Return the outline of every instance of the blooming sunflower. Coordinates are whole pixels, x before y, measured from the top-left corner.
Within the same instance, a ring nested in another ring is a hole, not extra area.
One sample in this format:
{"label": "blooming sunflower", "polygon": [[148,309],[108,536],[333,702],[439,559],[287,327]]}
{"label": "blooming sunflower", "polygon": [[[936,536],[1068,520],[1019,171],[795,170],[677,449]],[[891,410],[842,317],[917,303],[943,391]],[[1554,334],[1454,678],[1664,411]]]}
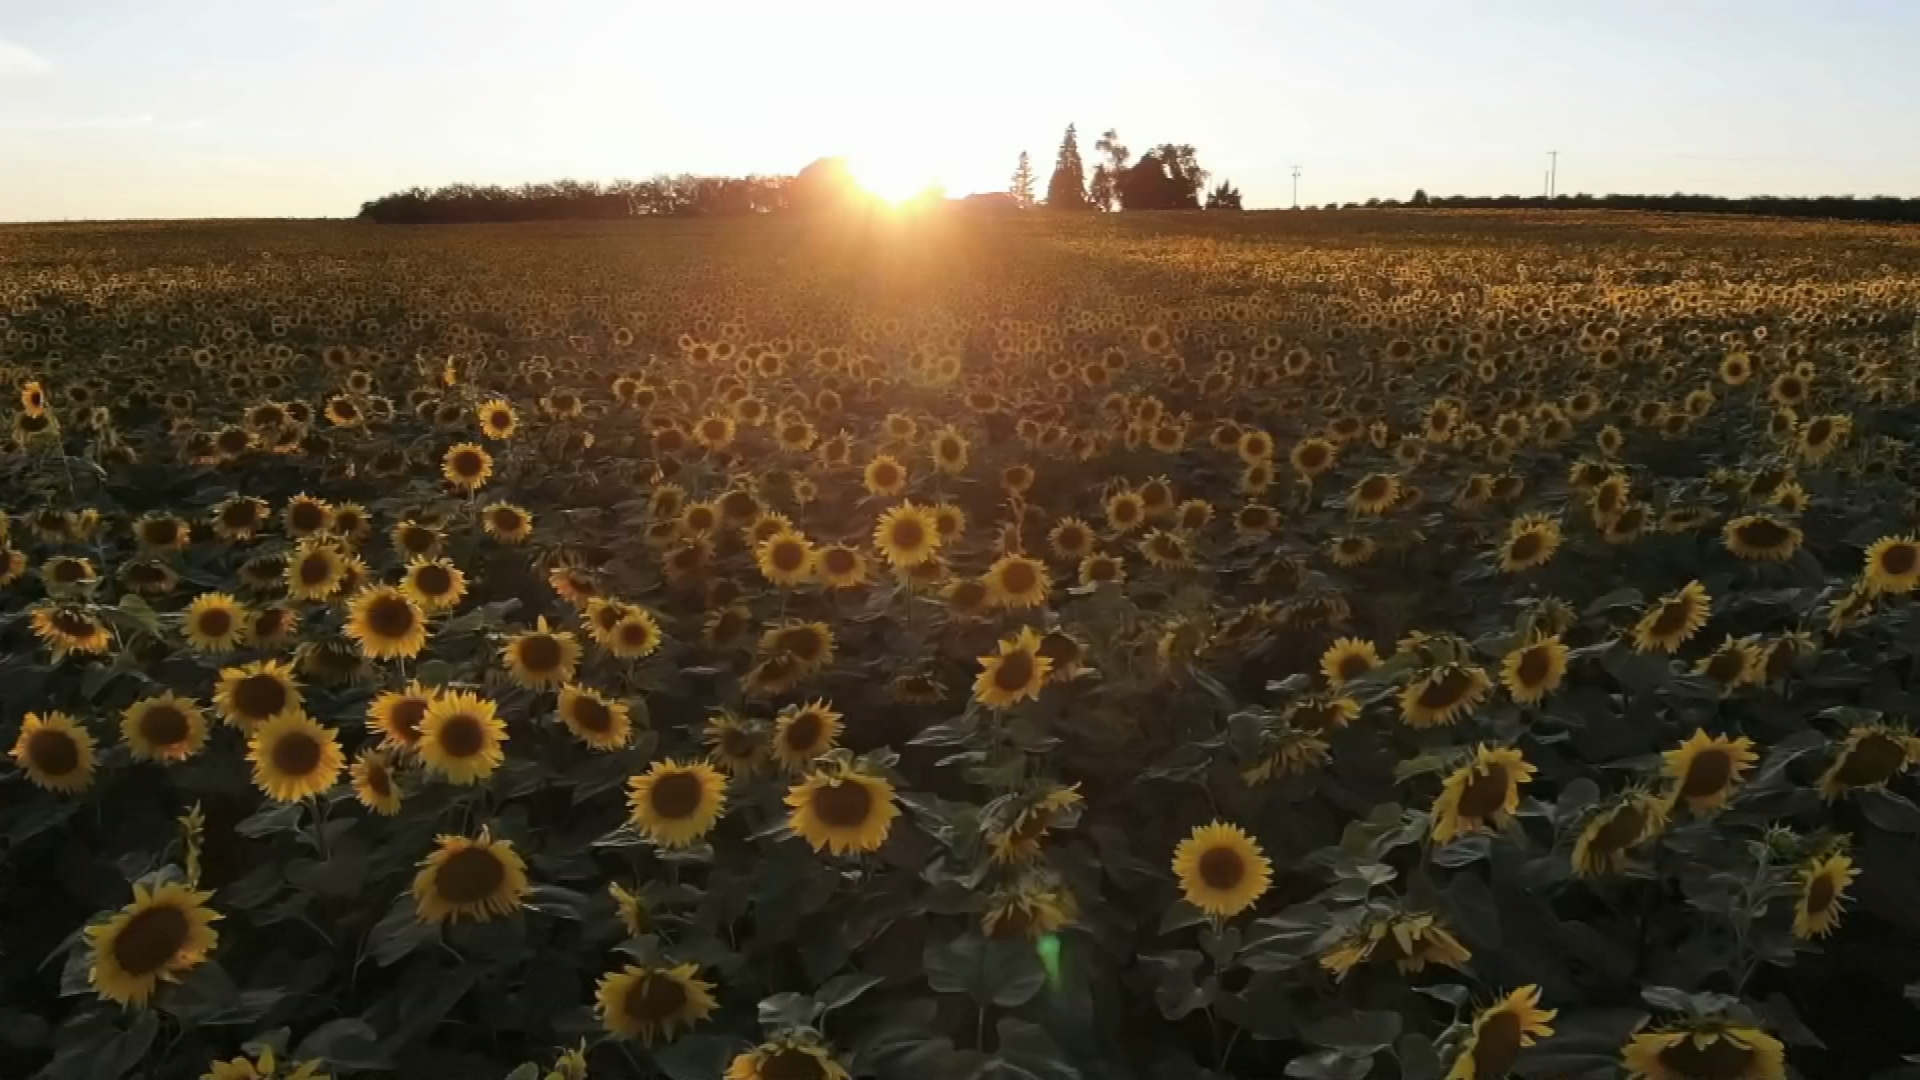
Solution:
{"label": "blooming sunflower", "polygon": [[460,568],[446,558],[415,556],[408,563],[402,585],[405,594],[425,613],[430,615],[446,612],[456,607],[465,596],[467,589],[467,578]]}
{"label": "blooming sunflower", "polygon": [[556,687],[572,680],[580,655],[580,647],[571,632],[550,629],[545,617],[540,616],[534,630],[510,636],[501,649],[501,657],[507,665],[513,681],[521,686],[536,690]]}
{"label": "blooming sunflower", "polygon": [[610,654],[620,659],[639,659],[650,655],[658,649],[663,639],[660,625],[651,612],[638,608],[633,608],[623,615],[608,633],[603,644]]}
{"label": "blooming sunflower", "polygon": [[1728,550],[1740,558],[1755,561],[1786,561],[1799,549],[1803,535],[1799,528],[1768,514],[1750,514],[1730,520],[1723,528],[1723,541]]}
{"label": "blooming sunflower", "polygon": [[621,749],[632,740],[632,722],[628,705],[608,698],[592,688],[569,683],[560,690],[557,711],[568,730],[591,749],[605,751]]}
{"label": "blooming sunflower", "polygon": [[509,402],[504,399],[497,398],[479,405],[476,411],[480,432],[486,438],[497,441],[509,438],[515,434],[518,426],[517,413]]}
{"label": "blooming sunflower", "polygon": [[727,799],[725,775],[711,766],[699,762],[685,764],[669,759],[653,763],[647,773],[629,779],[630,823],[662,847],[677,848],[689,846],[706,835],[723,814]]}
{"label": "blooming sunflower", "polygon": [[1739,640],[1729,636],[1720,648],[1700,660],[1695,667],[1695,673],[1704,676],[1718,684],[1724,696],[1740,686],[1761,681],[1765,676],[1766,656],[1759,645],[1751,640]]}
{"label": "blooming sunflower", "polygon": [[1629,792],[1589,818],[1578,835],[1572,855],[1573,872],[1577,877],[1590,878],[1618,873],[1625,869],[1629,851],[1665,828],[1668,806],[1667,801],[1652,793],[1636,789]]}
{"label": "blooming sunflower", "polygon": [[504,543],[517,544],[524,542],[532,533],[533,518],[526,510],[514,504],[506,502],[494,502],[483,508],[481,514],[484,530],[490,536]]}
{"label": "blooming sunflower", "polygon": [[294,599],[308,601],[325,601],[340,591],[348,575],[347,558],[334,543],[323,537],[304,541],[287,559],[284,571],[285,582],[288,593]]}
{"label": "blooming sunflower", "polygon": [[1826,799],[1832,800],[1854,790],[1880,788],[1906,771],[1915,760],[1920,760],[1920,740],[1904,729],[1878,724],[1865,724],[1850,728],[1831,765],[1821,776],[1819,787]]}
{"label": "blooming sunflower", "polygon": [[196,703],[167,691],[135,702],[123,711],[121,726],[122,736],[134,759],[169,764],[179,762],[197,753],[204,744],[207,734],[206,718]]}
{"label": "blooming sunflower", "polygon": [[62,794],[76,794],[90,787],[94,774],[94,740],[92,735],[70,717],[60,712],[39,713],[27,712],[22,727],[11,752],[15,764],[25,770],[30,781],[42,789]]}
{"label": "blooming sunflower", "polygon": [[1311,479],[1331,469],[1337,461],[1338,454],[1335,444],[1325,438],[1314,437],[1303,440],[1294,446],[1288,457],[1294,469],[1303,477]]}
{"label": "blooming sunflower", "polygon": [[806,1031],[795,1031],[782,1034],[732,1058],[722,1080],[848,1080],[850,1074],[819,1041],[818,1036]]}
{"label": "blooming sunflower", "polygon": [[1431,834],[1436,843],[1446,843],[1459,836],[1484,830],[1505,828],[1518,806],[1520,785],[1528,783],[1536,770],[1516,748],[1487,748],[1483,745],[1475,749],[1472,759],[1455,770],[1447,777],[1431,811]]}
{"label": "blooming sunflower", "polygon": [[1569,650],[1556,635],[1538,638],[1508,653],[1502,661],[1501,672],[1502,682],[1515,702],[1528,705],[1537,704],[1559,687],[1567,671]]}
{"label": "blooming sunflower", "polygon": [[1101,554],[1092,554],[1081,560],[1078,569],[1079,582],[1084,585],[1120,584],[1126,579],[1125,564],[1116,556]]}
{"label": "blooming sunflower", "polygon": [[1809,859],[1798,871],[1798,895],[1796,899],[1792,930],[1795,937],[1805,940],[1827,937],[1838,926],[1846,898],[1846,891],[1859,873],[1850,857],[1842,853],[1834,853]]}
{"label": "blooming sunflower", "polygon": [[798,531],[782,530],[767,538],[756,547],[755,557],[760,573],[771,583],[781,586],[794,586],[809,580],[814,574],[818,556],[810,540]]}
{"label": "blooming sunflower", "polygon": [[720,710],[705,724],[704,735],[710,757],[722,771],[735,776],[751,774],[759,769],[768,756],[768,749],[763,730],[750,725],[730,710]]}
{"label": "blooming sunflower", "polygon": [[1622,1049],[1622,1063],[1630,1080],[1786,1080],[1784,1044],[1760,1029],[1703,1018],[1676,1028],[1666,1028],[1634,1034]]}
{"label": "blooming sunflower", "polygon": [[442,457],[441,474],[448,483],[463,491],[472,492],[484,485],[492,476],[494,469],[493,457],[477,443],[463,442],[450,447]]}
{"label": "blooming sunflower", "polygon": [[1475,666],[1457,663],[1448,663],[1427,670],[1410,682],[1400,693],[1402,717],[1410,727],[1423,728],[1449,725],[1474,708],[1485,696],[1491,687],[1491,681],[1484,671]]}
{"label": "blooming sunflower", "polygon": [[309,537],[326,531],[332,527],[333,509],[328,502],[303,493],[291,498],[283,510],[283,522],[288,534],[297,539]]}
{"label": "blooming sunflower", "polygon": [[1649,607],[1636,624],[1632,632],[1634,647],[1639,652],[1674,652],[1704,626],[1710,613],[1711,599],[1704,587],[1696,580],[1669,594]]}
{"label": "blooming sunflower", "polygon": [[416,656],[427,643],[426,615],[408,592],[394,586],[372,586],[361,590],[350,599],[344,634],[357,642],[362,653],[370,659],[402,659]]}
{"label": "blooming sunflower", "polygon": [[1527,515],[1513,521],[1500,550],[1500,567],[1505,572],[1516,573],[1536,568],[1544,564],[1554,556],[1562,542],[1562,534],[1557,521],[1543,515]]}
{"label": "blooming sunflower", "polygon": [[773,754],[782,766],[793,772],[804,772],[812,762],[835,747],[842,724],[842,715],[833,709],[822,699],[804,704],[789,706],[781,711],[775,723],[772,744]]}
{"label": "blooming sunflower", "polygon": [[1434,915],[1426,913],[1394,913],[1369,918],[1349,929],[1318,959],[1322,968],[1342,982],[1355,968],[1377,957],[1394,961],[1402,973],[1419,973],[1431,962],[1459,969],[1471,959],[1471,954]]}
{"label": "blooming sunflower", "polygon": [[1077,561],[1092,553],[1095,540],[1091,527],[1084,521],[1076,517],[1069,517],[1059,520],[1049,531],[1047,537],[1049,548],[1056,557],[1064,561]]}
{"label": "blooming sunflower", "polygon": [[1510,1075],[1520,1050],[1554,1033],[1550,1025],[1557,1011],[1539,1009],[1540,989],[1538,985],[1527,985],[1515,990],[1497,1003],[1477,1013],[1467,1037],[1444,1080],[1501,1080]]}
{"label": "blooming sunflower", "polygon": [[980,703],[996,708],[1008,708],[1023,700],[1036,699],[1051,670],[1051,661],[1041,653],[1042,639],[1029,627],[1023,627],[1017,636],[1000,641],[997,654],[979,657],[982,668],[974,683],[974,696]]}
{"label": "blooming sunflower", "polygon": [[1399,498],[1401,486],[1398,476],[1391,473],[1371,473],[1357,483],[1348,497],[1347,504],[1350,512],[1357,515],[1378,515],[1392,508]]}
{"label": "blooming sunflower", "polygon": [[1049,575],[1041,562],[1023,555],[1003,555],[991,565],[983,577],[989,603],[997,607],[1012,609],[1024,609],[1045,605],[1050,585]]}
{"label": "blooming sunflower", "polygon": [[253,783],[276,802],[291,802],[322,794],[332,786],[345,763],[336,732],[298,710],[289,710],[255,727],[249,736],[247,756],[252,765]]}
{"label": "blooming sunflower", "polygon": [[477,839],[447,834],[437,837],[436,848],[422,860],[411,889],[418,921],[435,924],[469,918],[481,922],[511,915],[522,907],[524,896],[531,890],[525,863],[509,840],[494,840],[485,828]]}
{"label": "blooming sunflower", "polygon": [[1905,595],[1920,585],[1920,542],[1910,536],[1888,536],[1878,540],[1866,551],[1863,577],[1867,588],[1876,593]]}
{"label": "blooming sunflower", "polygon": [[221,671],[214,693],[214,705],[226,722],[249,733],[265,723],[300,709],[304,700],[290,665],[280,661],[264,660]]}
{"label": "blooming sunflower", "polygon": [[1228,919],[1255,904],[1271,885],[1271,864],[1256,841],[1235,825],[1217,822],[1195,828],[1176,848],[1171,865],[1188,903],[1211,916]]}
{"label": "blooming sunflower", "polygon": [[510,738],[493,702],[467,691],[445,691],[432,701],[420,723],[419,736],[414,744],[428,768],[454,784],[463,785],[474,783],[488,778],[504,759],[502,744]]}
{"label": "blooming sunflower", "polygon": [[863,468],[863,480],[869,493],[878,496],[891,496],[900,494],[906,488],[908,479],[905,467],[890,455],[882,454],[877,456]]}
{"label": "blooming sunflower", "polygon": [[621,972],[605,974],[596,986],[596,1011],[607,1031],[618,1039],[636,1039],[647,1045],[658,1035],[671,1039],[679,1027],[691,1027],[714,1011],[713,985],[698,978],[699,966],[689,963],[671,967],[628,965]]}
{"label": "blooming sunflower", "polygon": [[866,582],[868,574],[867,558],[856,549],[846,545],[832,545],[821,549],[816,555],[814,568],[821,581],[829,587],[841,589],[858,587]]}
{"label": "blooming sunflower", "polygon": [[170,982],[201,964],[217,944],[218,936],[211,924],[222,916],[205,905],[212,893],[196,891],[178,882],[151,887],[136,883],[133,887],[134,900],[105,922],[88,928],[85,933],[93,953],[88,980],[101,997],[129,1006],[145,1006],[162,980]]}
{"label": "blooming sunflower", "polygon": [[1676,748],[1663,753],[1665,776],[1674,783],[1673,797],[1685,800],[1695,813],[1710,811],[1723,805],[1744,774],[1758,759],[1751,740],[1744,737],[1709,736],[1698,728],[1693,736]]}
{"label": "blooming sunflower", "polygon": [[826,766],[811,772],[791,786],[784,800],[790,809],[789,827],[817,851],[828,850],[836,855],[877,850],[886,840],[897,812],[892,784],[883,777],[866,773],[855,767],[829,762]]}
{"label": "blooming sunflower", "polygon": [[918,566],[932,558],[942,544],[937,524],[928,510],[910,503],[901,503],[882,514],[874,530],[874,545],[891,566],[904,569]]}
{"label": "blooming sunflower", "polygon": [[386,750],[376,749],[362,751],[349,769],[350,782],[356,798],[363,806],[382,816],[394,816],[401,808],[402,797],[394,773],[392,756]]}
{"label": "blooming sunflower", "polygon": [[113,641],[110,629],[92,611],[71,605],[42,603],[33,607],[30,621],[34,634],[49,647],[56,662],[71,653],[97,654],[106,652]]}

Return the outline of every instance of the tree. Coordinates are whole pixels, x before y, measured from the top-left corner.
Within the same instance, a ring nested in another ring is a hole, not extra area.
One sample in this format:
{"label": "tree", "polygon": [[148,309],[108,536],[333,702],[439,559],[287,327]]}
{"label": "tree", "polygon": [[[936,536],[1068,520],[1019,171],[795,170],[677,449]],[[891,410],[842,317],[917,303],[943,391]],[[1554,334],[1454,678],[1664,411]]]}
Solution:
{"label": "tree", "polygon": [[1162,144],[1141,157],[1139,161],[1119,173],[1116,182],[1116,191],[1122,207],[1127,210],[1196,209],[1201,206],[1200,197],[1208,173],[1198,165],[1194,147],[1184,144]]}
{"label": "tree", "polygon": [[1047,205],[1052,209],[1067,210],[1083,210],[1091,208],[1086,193],[1086,180],[1084,167],[1078,147],[1076,127],[1070,123],[1064,135],[1056,160],[1056,164],[1048,185]]}
{"label": "tree", "polygon": [[1130,150],[1120,142],[1116,129],[1108,129],[1095,144],[1095,149],[1105,160],[1095,165],[1089,184],[1089,201],[1097,210],[1112,211],[1119,207],[1118,180],[1130,157]]}
{"label": "tree", "polygon": [[1009,193],[1021,208],[1031,207],[1035,201],[1034,187],[1035,177],[1031,164],[1029,154],[1023,150],[1019,155],[1017,167],[1010,181]]}
{"label": "tree", "polygon": [[1230,182],[1223,180],[1208,196],[1205,207],[1209,210],[1242,210],[1242,196],[1239,190],[1231,186]]}
{"label": "tree", "polygon": [[1406,205],[1421,207],[1428,205],[1429,201],[1428,195],[1423,188],[1415,191]]}

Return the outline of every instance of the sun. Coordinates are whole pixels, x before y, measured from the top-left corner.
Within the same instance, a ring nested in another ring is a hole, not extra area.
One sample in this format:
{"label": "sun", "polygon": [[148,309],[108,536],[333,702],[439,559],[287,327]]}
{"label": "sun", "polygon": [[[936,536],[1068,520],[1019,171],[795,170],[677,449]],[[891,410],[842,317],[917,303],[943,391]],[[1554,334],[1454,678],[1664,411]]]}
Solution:
{"label": "sun", "polygon": [[941,186],[932,170],[919,167],[912,162],[871,157],[856,157],[849,162],[849,168],[854,180],[862,190],[883,201],[896,204],[909,201]]}

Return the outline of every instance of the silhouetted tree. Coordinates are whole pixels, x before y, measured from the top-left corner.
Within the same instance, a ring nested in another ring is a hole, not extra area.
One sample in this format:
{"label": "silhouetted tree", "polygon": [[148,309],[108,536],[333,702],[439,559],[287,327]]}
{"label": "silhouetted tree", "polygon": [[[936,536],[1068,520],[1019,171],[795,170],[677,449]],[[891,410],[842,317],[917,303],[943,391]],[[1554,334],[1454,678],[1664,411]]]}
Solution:
{"label": "silhouetted tree", "polygon": [[1119,173],[1116,185],[1118,199],[1125,210],[1194,209],[1201,207],[1200,196],[1207,173],[1198,166],[1194,150],[1190,145],[1162,144],[1141,157],[1138,162]]}
{"label": "silhouetted tree", "polygon": [[1021,208],[1031,207],[1035,201],[1034,187],[1035,178],[1029,155],[1024,149],[1019,156],[1017,166],[1011,178],[1008,192]]}
{"label": "silhouetted tree", "polygon": [[1205,208],[1211,210],[1242,210],[1242,193],[1224,179],[1208,196]]}
{"label": "silhouetted tree", "polygon": [[1066,130],[1056,158],[1056,164],[1048,185],[1047,204],[1050,209],[1071,210],[1084,210],[1090,208],[1087,198],[1085,171],[1078,147],[1076,127],[1070,123]]}
{"label": "silhouetted tree", "polygon": [[1407,203],[1408,206],[1421,207],[1427,206],[1429,202],[1429,197],[1422,187],[1415,190],[1412,196]]}
{"label": "silhouetted tree", "polygon": [[871,198],[856,181],[845,157],[827,157],[811,162],[796,175],[789,190],[788,203],[792,209],[805,212],[835,212],[849,210],[870,202]]}
{"label": "silhouetted tree", "polygon": [[1118,179],[1130,156],[1129,148],[1119,142],[1117,131],[1111,128],[1104,132],[1095,145],[1096,152],[1105,159],[1095,166],[1089,182],[1089,201],[1097,210],[1112,211],[1118,208]]}

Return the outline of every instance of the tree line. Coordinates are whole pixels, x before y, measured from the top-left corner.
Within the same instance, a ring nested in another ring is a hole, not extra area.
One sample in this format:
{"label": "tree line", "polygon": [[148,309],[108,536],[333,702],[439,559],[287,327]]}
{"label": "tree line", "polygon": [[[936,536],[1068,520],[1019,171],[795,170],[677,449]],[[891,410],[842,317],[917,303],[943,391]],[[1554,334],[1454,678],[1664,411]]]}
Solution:
{"label": "tree line", "polygon": [[1380,199],[1326,205],[1323,209],[1400,208],[1586,210],[1598,209],[1655,212],[1738,215],[1878,222],[1920,222],[1920,199],[1891,196],[1757,196],[1733,198],[1699,194],[1637,195],[1630,194],[1531,196],[1505,195],[1498,196],[1430,195],[1418,188],[1408,200]]}

